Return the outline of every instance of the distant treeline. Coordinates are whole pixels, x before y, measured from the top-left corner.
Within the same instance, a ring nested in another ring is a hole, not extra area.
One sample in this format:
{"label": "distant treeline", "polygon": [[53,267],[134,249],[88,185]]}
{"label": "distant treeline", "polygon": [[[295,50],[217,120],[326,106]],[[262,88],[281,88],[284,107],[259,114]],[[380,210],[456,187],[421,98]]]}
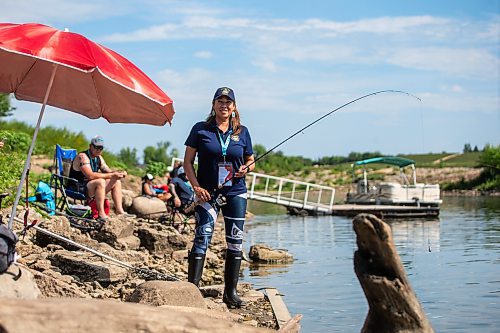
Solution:
{"label": "distant treeline", "polygon": [[[381,156],[381,152],[366,152],[362,153],[356,152],[352,152],[347,156],[327,156],[316,159],[312,159],[300,156],[287,156],[281,151],[269,153],[266,157],[258,162],[256,166],[256,172],[272,173],[280,175],[286,174],[304,169],[306,167],[315,165],[320,166],[333,166],[370,158]],[[267,152],[266,148],[263,145],[257,144],[253,146],[255,158],[258,158]]]}
{"label": "distant treeline", "polygon": [[[477,181],[469,183],[450,184],[447,189],[458,188],[470,188],[491,189],[500,188],[500,146],[494,146],[486,145],[484,150],[472,149],[466,144],[464,154],[437,164],[434,162],[450,154],[444,152],[437,154],[407,155],[398,155],[416,160],[418,166],[442,167],[447,166],[461,166],[484,167],[485,171]],[[280,151],[270,153],[256,164],[256,172],[266,173],[281,176],[287,175],[295,172],[306,171],[312,167],[321,167],[330,168],[332,171],[346,169],[352,162],[384,155],[379,152],[352,152],[345,156],[327,156],[315,159],[298,156],[287,156]],[[124,169],[133,174],[141,176],[148,172],[162,177],[167,171],[173,157],[178,157],[180,153],[167,142],[157,142],[155,146],[147,146],[143,151],[143,163],[141,164],[138,157],[138,152],[136,148],[123,147],[117,155],[105,150],[103,154],[110,167]],[[0,137],[5,143],[5,147],[1,150],[0,167],[3,171],[10,170],[16,178],[20,172],[15,172],[14,168],[21,168],[21,166],[13,165],[11,161],[21,161],[26,155],[34,131],[34,127],[18,121],[6,121],[0,120]],[[75,133],[65,128],[57,128],[49,126],[40,129],[35,147],[34,154],[52,156],[57,143],[66,148],[74,148],[79,151],[87,149],[90,138],[86,137],[82,132]],[[262,156],[268,151],[263,145],[257,144],[254,147],[255,158]],[[10,181],[0,179],[0,185],[6,186]]]}

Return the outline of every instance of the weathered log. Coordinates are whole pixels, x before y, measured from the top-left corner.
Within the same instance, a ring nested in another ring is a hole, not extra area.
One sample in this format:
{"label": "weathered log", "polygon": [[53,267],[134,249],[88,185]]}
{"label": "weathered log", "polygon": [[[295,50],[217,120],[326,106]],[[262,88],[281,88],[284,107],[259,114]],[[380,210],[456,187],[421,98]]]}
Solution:
{"label": "weathered log", "polygon": [[365,320],[361,333],[382,332],[420,332],[425,333],[434,332],[415,294],[412,289],[404,268],[394,245],[390,226],[373,215],[369,214],[359,214],[354,218],[353,223],[354,230],[357,236],[357,243],[358,249],[354,255],[354,268],[368,302],[369,306],[369,311]]}

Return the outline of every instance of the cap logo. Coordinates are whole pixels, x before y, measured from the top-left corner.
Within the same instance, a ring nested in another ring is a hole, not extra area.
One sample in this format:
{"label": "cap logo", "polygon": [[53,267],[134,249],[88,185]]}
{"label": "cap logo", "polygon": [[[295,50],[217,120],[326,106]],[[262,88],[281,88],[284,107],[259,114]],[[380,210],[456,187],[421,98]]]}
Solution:
{"label": "cap logo", "polygon": [[230,89],[228,88],[223,88],[221,92],[221,94],[225,95],[229,95],[230,91]]}

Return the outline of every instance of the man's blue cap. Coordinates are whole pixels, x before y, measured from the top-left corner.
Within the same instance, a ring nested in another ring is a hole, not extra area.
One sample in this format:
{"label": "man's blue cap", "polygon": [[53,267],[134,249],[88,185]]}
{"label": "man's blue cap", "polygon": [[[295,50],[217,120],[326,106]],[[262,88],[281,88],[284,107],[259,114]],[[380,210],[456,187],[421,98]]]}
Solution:
{"label": "man's blue cap", "polygon": [[223,96],[225,96],[232,100],[233,101],[235,101],[234,91],[230,88],[226,87],[221,87],[220,89],[219,87],[215,93],[213,100],[215,100]]}

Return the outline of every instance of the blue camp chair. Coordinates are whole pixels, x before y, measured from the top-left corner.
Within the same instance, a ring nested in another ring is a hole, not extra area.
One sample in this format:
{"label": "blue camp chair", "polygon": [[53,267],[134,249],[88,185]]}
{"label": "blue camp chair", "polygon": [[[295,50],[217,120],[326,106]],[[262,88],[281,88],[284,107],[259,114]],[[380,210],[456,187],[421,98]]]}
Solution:
{"label": "blue camp chair", "polygon": [[76,190],[78,187],[78,180],[69,177],[70,170],[72,162],[77,155],[76,149],[63,149],[58,143],[55,150],[53,172],[51,176],[50,185],[54,190],[55,193],[56,209],[62,212],[70,207],[69,199],[75,204],[84,204],[87,199],[85,193],[79,192]]}

